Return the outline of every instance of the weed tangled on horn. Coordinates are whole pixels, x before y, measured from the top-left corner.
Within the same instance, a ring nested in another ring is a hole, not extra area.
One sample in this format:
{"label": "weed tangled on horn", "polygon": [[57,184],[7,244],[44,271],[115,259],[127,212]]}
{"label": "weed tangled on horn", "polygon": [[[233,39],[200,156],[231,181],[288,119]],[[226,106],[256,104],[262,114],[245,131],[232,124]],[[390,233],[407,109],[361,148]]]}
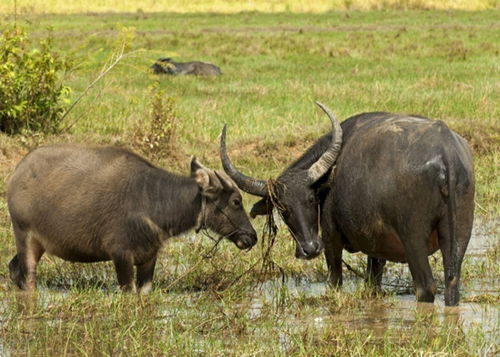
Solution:
{"label": "weed tangled on horn", "polygon": [[275,243],[278,229],[274,219],[273,211],[273,207],[276,207],[279,215],[284,210],[284,206],[280,202],[276,194],[276,188],[279,182],[270,178],[267,182],[268,197],[271,199],[266,203],[269,205],[267,210],[266,221],[263,228],[263,232],[261,241],[262,263],[260,273],[260,275],[264,277],[277,269],[280,272],[283,283],[285,279],[285,273],[282,267],[281,267],[272,259],[271,255],[272,249]]}

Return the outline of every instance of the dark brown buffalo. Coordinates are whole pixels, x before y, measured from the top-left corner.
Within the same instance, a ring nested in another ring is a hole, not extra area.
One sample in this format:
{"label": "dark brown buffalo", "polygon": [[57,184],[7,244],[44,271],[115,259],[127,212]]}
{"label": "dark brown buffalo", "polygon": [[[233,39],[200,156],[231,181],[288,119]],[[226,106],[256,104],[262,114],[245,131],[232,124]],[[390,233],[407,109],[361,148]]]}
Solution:
{"label": "dark brown buffalo", "polygon": [[[302,206],[301,217],[307,217],[317,211],[316,202],[321,205],[321,226],[326,258],[333,286],[342,285],[342,249],[352,252],[361,251],[368,255],[368,280],[380,288],[384,261],[408,262],[413,279],[417,301],[434,302],[436,287],[427,257],[439,249],[442,253],[445,275],[445,305],[456,305],[459,300],[459,285],[461,264],[471,235],[474,206],[474,173],[471,153],[464,139],[447,127],[445,123],[421,117],[386,113],[364,113],[350,118],[342,123],[342,148],[333,166],[313,186],[304,184],[299,189],[296,183],[301,181],[294,173],[295,166],[307,169],[331,147],[332,133],[325,135],[314,144],[293,164],[278,177],[285,189],[278,198],[272,199],[263,191],[245,189],[249,187],[257,187],[265,182],[248,178],[244,185],[235,179],[240,188],[264,198],[252,208],[251,215],[266,214],[277,200],[283,206],[281,210],[293,215]],[[301,231],[301,225],[285,220],[293,235]],[[316,197],[309,206],[309,213],[304,213],[305,194]],[[310,219],[305,223],[316,230],[318,223]],[[233,172],[226,170],[231,177]]]}
{"label": "dark brown buffalo", "polygon": [[[44,251],[71,262],[92,262],[113,260],[121,290],[134,291],[136,286],[143,292],[150,291],[158,250],[166,239],[193,228],[199,229],[205,226],[232,241],[241,249],[251,248],[258,238],[243,208],[241,195],[235,184],[225,173],[211,170],[201,165],[194,157],[191,161],[191,177],[176,175],[154,166],[140,156],[121,148],[113,147],[92,147],[72,145],[58,145],[37,148],[26,156],[17,166],[8,184],[7,199],[16,241],[17,253],[9,264],[11,279],[22,289],[34,290],[36,266]],[[137,268],[137,278],[134,284],[134,264]]]}

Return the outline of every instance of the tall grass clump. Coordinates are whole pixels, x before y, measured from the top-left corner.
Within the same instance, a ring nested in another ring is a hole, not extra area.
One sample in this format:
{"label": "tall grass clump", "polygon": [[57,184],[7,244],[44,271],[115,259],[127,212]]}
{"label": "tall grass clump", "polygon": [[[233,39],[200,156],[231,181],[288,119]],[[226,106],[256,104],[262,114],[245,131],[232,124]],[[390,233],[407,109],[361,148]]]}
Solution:
{"label": "tall grass clump", "polygon": [[136,130],[134,135],[136,146],[145,154],[151,158],[158,159],[167,155],[176,153],[176,130],[178,119],[175,110],[175,103],[174,99],[166,95],[164,90],[160,88],[160,84],[157,80],[151,88],[151,105],[148,118],[146,124],[142,123]]}
{"label": "tall grass clump", "polygon": [[59,131],[62,116],[69,102],[68,96],[71,89],[62,83],[62,74],[70,68],[71,63],[54,50],[53,41],[51,35],[32,46],[25,31],[16,27],[12,27],[4,30],[0,37],[0,131],[10,135],[29,132],[55,133]]}

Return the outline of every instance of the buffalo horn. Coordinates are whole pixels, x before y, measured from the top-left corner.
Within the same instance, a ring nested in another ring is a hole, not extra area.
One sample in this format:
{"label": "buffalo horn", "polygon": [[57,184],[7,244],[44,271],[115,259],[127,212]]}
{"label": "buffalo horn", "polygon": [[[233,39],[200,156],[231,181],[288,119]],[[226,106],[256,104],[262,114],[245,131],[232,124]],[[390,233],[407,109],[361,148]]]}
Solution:
{"label": "buffalo horn", "polygon": [[332,131],[333,131],[331,143],[329,147],[322,155],[308,170],[308,174],[311,184],[316,182],[320,178],[332,167],[336,159],[341,148],[342,140],[342,130],[340,125],[333,114],[328,107],[319,102],[315,102],[327,115],[331,121],[332,125]]}
{"label": "buffalo horn", "polygon": [[220,156],[221,160],[224,170],[235,182],[240,189],[250,194],[262,197],[267,197],[267,186],[266,181],[262,180],[258,180],[247,176],[238,171],[233,165],[230,160],[227,154],[225,141],[226,137],[226,129],[227,125],[224,125],[220,141]]}

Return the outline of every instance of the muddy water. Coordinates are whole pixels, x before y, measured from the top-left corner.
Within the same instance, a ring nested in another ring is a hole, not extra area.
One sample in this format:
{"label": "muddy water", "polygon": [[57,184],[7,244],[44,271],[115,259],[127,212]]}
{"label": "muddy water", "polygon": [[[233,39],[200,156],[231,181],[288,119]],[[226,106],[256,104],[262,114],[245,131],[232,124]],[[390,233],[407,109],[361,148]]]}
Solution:
{"label": "muddy water", "polygon": [[[419,318],[421,314],[431,314],[441,322],[445,322],[451,319],[461,323],[465,331],[478,326],[482,327],[483,332],[500,337],[500,305],[461,302],[458,307],[445,307],[442,296],[437,296],[434,304],[426,303],[416,303],[414,295],[406,294],[403,295],[395,295],[378,298],[361,308],[347,309],[346,313],[338,312],[333,316],[325,309],[318,309],[318,316],[310,316],[310,320],[320,325],[329,323],[334,317],[335,323],[342,322],[346,326],[358,329],[367,329],[383,334],[388,328],[409,326]],[[250,317],[258,317],[261,307],[265,304],[275,299],[280,289],[286,289],[288,298],[309,297],[322,297],[330,288],[325,282],[309,282],[304,279],[287,279],[283,285],[282,280],[271,280],[261,285],[259,297],[255,298],[249,312]],[[352,287],[346,290],[351,290],[354,285],[352,281],[347,283]]]}
{"label": "muddy water", "polygon": [[[270,280],[263,284],[247,312],[250,319],[258,319],[262,313],[269,313],[263,307],[267,304],[275,305],[284,289],[289,300],[317,298],[316,308],[308,309],[297,317],[297,311],[290,309],[280,315],[280,320],[284,322],[282,326],[287,331],[312,330],[320,334],[324,331],[332,330],[340,327],[348,331],[366,331],[366,336],[383,341],[388,336],[396,341],[411,340],[413,333],[444,334],[451,330],[463,337],[478,355],[485,356],[495,355],[500,346],[500,305],[462,302],[456,307],[445,307],[442,296],[438,296],[434,304],[415,302],[415,295],[393,295],[375,298],[367,302],[364,296],[363,305],[330,310],[328,305],[332,302],[325,297],[330,288],[323,282],[309,282],[304,279],[288,279],[284,283],[280,280]],[[281,332],[279,340],[279,349],[285,354],[294,344],[287,332]],[[353,280],[347,282],[347,290],[355,291]],[[481,336],[482,341],[478,347],[477,336]]]}
{"label": "muddy water", "polygon": [[[381,298],[375,298],[361,307],[341,309],[333,313],[328,308],[328,301],[311,311],[303,321],[294,321],[293,324],[306,324],[314,326],[318,330],[341,325],[348,329],[357,330],[365,330],[375,336],[382,337],[391,329],[406,330],[410,335],[414,326],[423,319],[432,320],[442,326],[456,326],[467,340],[478,333],[484,336],[485,346],[497,346],[496,351],[500,344],[500,305],[494,304],[469,302],[474,296],[489,295],[499,298],[500,292],[500,277],[488,277],[462,283],[460,305],[456,307],[445,307],[441,287],[434,304],[416,302],[412,290],[411,275],[406,264],[391,265],[384,276],[383,289],[388,294]],[[248,312],[249,317],[258,318],[264,304],[275,303],[285,291],[289,300],[301,298],[318,298],[319,302],[331,289],[324,281],[309,281],[305,279],[277,279],[265,282],[261,287]],[[468,264],[480,264],[485,261],[487,252],[498,246],[500,226],[498,219],[486,223],[478,222],[475,227],[467,251],[466,258]],[[344,272],[344,284],[341,290],[348,294],[355,294],[357,289],[362,288],[363,281]],[[285,351],[289,342],[284,335],[281,348]],[[490,355],[492,350],[484,350],[479,354]],[[442,272],[435,272],[435,277],[439,281]]]}

